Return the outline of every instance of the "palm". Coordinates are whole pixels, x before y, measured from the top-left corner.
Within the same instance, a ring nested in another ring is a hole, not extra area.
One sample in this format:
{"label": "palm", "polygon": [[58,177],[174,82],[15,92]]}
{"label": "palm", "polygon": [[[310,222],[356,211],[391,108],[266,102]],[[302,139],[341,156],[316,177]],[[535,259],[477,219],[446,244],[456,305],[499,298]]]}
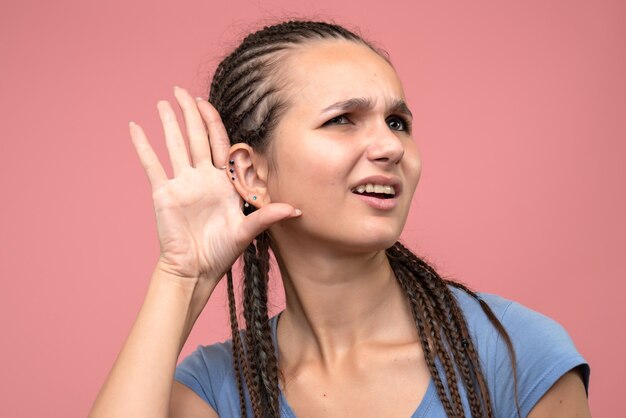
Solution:
{"label": "palm", "polygon": [[[273,223],[293,215],[294,208],[285,204],[269,204],[247,217],[241,212],[242,199],[231,181],[229,173],[222,168],[227,164],[230,144],[216,110],[207,102],[196,103],[183,89],[177,89],[176,95],[184,114],[190,146],[192,166],[189,162],[183,137],[171,107],[167,102],[159,102],[159,111],[165,132],[167,145],[175,177],[169,180],[139,125],[131,124],[131,137],[151,183],[161,255],[160,262],[176,275],[186,278],[206,277],[215,280],[219,280],[254,237]],[[208,134],[201,119],[205,119],[209,130]]]}
{"label": "palm", "polygon": [[196,168],[185,168],[176,177],[154,192],[153,197],[157,222],[157,228],[161,249],[161,257],[170,265],[176,265],[182,268],[188,266],[188,271],[179,272],[186,277],[194,277],[195,274],[220,277],[239,254],[231,236],[237,229],[243,216],[240,211],[231,209],[239,207],[240,198],[222,171],[217,171],[213,168],[205,165]]}

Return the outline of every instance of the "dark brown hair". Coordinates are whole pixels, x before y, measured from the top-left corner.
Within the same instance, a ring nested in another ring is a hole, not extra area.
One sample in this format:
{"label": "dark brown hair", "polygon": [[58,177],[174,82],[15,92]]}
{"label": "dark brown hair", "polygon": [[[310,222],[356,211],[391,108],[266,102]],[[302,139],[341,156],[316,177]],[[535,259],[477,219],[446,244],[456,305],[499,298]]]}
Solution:
{"label": "dark brown hair", "polygon": [[[487,316],[507,344],[513,368],[516,406],[519,414],[514,349],[507,333],[488,305],[473,291],[461,283],[441,278],[432,267],[398,241],[385,252],[394,273],[410,304],[425,358],[442,404],[449,417],[465,416],[458,383],[464,385],[472,417],[493,417],[494,413],[488,387],[464,316],[449,286],[461,289],[477,300]],[[351,41],[367,46],[389,62],[386,53],[353,32],[333,23],[293,20],[268,26],[246,36],[238,47],[221,61],[216,70],[210,88],[209,100],[220,113],[231,143],[245,142],[259,152],[265,150],[288,102],[280,72],[284,56],[293,48],[313,40],[332,39]],[[243,307],[246,326],[245,342],[239,329],[233,288],[232,269],[227,272],[227,279],[233,352],[233,364],[239,393],[242,416],[247,414],[243,381],[248,390],[254,418],[279,417],[279,370],[269,320],[267,302],[268,278],[271,242],[269,233],[265,230],[247,248],[243,255],[244,267]],[[441,362],[444,372],[441,376],[436,364],[437,359]],[[251,206],[243,212],[255,209]]]}

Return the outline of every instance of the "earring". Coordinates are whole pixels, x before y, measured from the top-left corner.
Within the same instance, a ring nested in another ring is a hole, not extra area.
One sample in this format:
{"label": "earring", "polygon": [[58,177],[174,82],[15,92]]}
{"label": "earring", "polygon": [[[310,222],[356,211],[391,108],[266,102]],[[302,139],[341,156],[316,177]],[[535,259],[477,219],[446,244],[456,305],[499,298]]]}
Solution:
{"label": "earring", "polygon": [[[251,205],[246,201],[244,204],[245,207],[249,207]],[[253,195],[253,200],[257,200],[257,196],[255,195]]]}
{"label": "earring", "polygon": [[[229,160],[229,164],[232,165],[234,164],[234,160]],[[230,168],[229,171],[230,173],[234,173],[234,169],[232,168]],[[233,176],[231,176],[231,180],[235,181],[235,177]],[[223,167],[226,168],[226,166]]]}

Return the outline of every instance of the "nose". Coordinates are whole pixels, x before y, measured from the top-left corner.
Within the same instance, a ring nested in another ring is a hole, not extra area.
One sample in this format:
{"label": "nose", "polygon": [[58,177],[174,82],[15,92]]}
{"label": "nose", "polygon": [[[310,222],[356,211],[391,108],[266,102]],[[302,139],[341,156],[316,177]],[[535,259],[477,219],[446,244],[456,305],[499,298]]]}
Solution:
{"label": "nose", "polygon": [[367,149],[367,156],[369,160],[385,167],[391,167],[398,164],[402,160],[405,150],[404,144],[397,134],[389,128],[386,121],[383,121],[382,124],[377,124],[377,128],[371,134],[372,140]]}

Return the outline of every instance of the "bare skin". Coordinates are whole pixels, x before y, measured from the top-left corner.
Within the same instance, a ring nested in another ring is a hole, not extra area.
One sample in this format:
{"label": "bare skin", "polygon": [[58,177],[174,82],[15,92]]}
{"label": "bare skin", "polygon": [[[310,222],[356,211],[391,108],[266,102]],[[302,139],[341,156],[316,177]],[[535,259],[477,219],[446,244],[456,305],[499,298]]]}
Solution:
{"label": "bare skin", "polygon": [[[278,325],[279,365],[287,379],[283,392],[298,417],[350,417],[410,416],[418,406],[428,386],[429,375],[408,304],[399,287],[383,251],[400,237],[421,172],[421,159],[408,125],[411,115],[401,114],[391,105],[406,100],[397,73],[387,62],[364,46],[342,41],[321,41],[299,48],[288,55],[290,84],[298,87],[265,155],[258,154],[246,144],[230,145],[215,109],[205,101],[194,102],[184,89],[176,89],[176,97],[183,111],[190,146],[188,158],[182,132],[167,101],[158,103],[175,177],[169,181],[138,124],[131,126],[131,136],[152,186],[162,253],[139,316],[89,416],[217,417],[216,412],[188,387],[173,381],[175,363],[194,323],[226,269],[261,230],[269,229],[279,261],[287,303]],[[355,196],[351,189],[365,177],[375,175],[397,178],[403,186],[395,208],[388,210],[374,209]],[[547,416],[556,402],[565,400],[565,405],[587,406],[580,395],[581,378],[571,379],[568,374],[542,398],[533,417]],[[322,112],[330,104],[356,98],[367,98],[372,106]],[[246,218],[241,213],[242,196],[259,210]],[[138,363],[139,354],[156,345],[153,356]],[[230,160],[234,160],[234,181],[222,167]],[[168,318],[168,326],[156,327],[162,317]]]}

